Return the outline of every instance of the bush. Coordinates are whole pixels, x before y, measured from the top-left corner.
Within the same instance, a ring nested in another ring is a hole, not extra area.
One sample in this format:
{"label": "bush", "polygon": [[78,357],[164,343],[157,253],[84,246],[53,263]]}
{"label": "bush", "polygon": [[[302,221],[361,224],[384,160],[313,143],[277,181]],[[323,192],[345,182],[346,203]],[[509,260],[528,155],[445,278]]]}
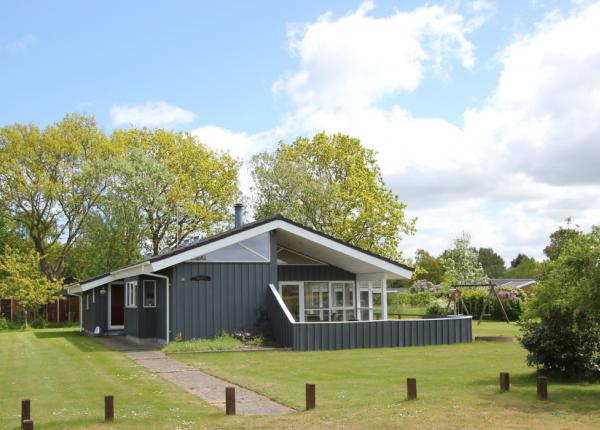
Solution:
{"label": "bush", "polygon": [[[499,295],[505,310],[510,320],[513,321],[519,320],[523,312],[525,297],[523,293],[519,290],[511,289],[504,289],[506,290],[497,289]],[[467,307],[470,314],[474,316],[479,317],[483,308],[488,293],[488,289],[473,289],[469,290],[462,290],[462,297]],[[486,311],[489,315],[491,320],[503,321],[505,319],[501,309],[495,297],[488,300],[488,306]]]}
{"label": "bush", "polygon": [[412,293],[427,292],[434,293],[442,291],[443,289],[442,285],[438,285],[426,280],[416,280],[410,288],[410,292]]}
{"label": "bush", "polygon": [[47,328],[48,326],[48,321],[43,318],[39,317],[35,319],[29,324],[32,328],[36,329]]}
{"label": "bush", "polygon": [[600,379],[600,325],[591,317],[579,311],[553,306],[540,321],[528,321],[521,323],[523,335],[519,342],[528,350],[527,361],[528,365],[537,367],[548,373],[571,379]]}
{"label": "bush", "polygon": [[10,328],[9,323],[9,322],[6,318],[2,317],[0,317],[0,331],[7,330]]}
{"label": "bush", "polygon": [[[449,313],[446,309],[447,305],[447,301],[442,300],[444,299],[439,298],[432,301],[427,305],[426,311],[428,315],[434,315],[445,316]],[[449,308],[448,310],[453,310]]]}

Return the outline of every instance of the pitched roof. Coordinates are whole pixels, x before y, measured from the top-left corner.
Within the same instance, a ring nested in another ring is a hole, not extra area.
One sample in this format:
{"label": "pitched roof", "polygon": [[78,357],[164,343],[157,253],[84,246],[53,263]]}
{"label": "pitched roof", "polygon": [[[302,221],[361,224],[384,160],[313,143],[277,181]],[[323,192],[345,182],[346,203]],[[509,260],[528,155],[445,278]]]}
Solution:
{"label": "pitched roof", "polygon": [[[277,224],[277,220],[282,223],[275,225],[267,230],[283,228],[287,225],[301,229],[305,232],[315,234],[324,239],[342,245],[350,250],[357,251],[362,254],[389,264],[406,271],[413,272],[413,268],[404,264],[383,256],[374,253],[355,246],[324,233],[298,223],[279,215],[252,222],[208,237],[177,248],[167,252],[157,255],[148,258],[114,270],[108,273],[91,278],[81,282],[80,285],[84,285],[95,284],[106,278],[106,282],[110,282],[110,278],[116,276],[116,272],[123,273],[138,266],[147,265],[161,268],[159,269],[153,268],[153,271],[172,266],[179,263],[176,257],[202,247],[248,232],[254,229],[258,229],[271,223]],[[88,285],[88,289],[94,287]]]}

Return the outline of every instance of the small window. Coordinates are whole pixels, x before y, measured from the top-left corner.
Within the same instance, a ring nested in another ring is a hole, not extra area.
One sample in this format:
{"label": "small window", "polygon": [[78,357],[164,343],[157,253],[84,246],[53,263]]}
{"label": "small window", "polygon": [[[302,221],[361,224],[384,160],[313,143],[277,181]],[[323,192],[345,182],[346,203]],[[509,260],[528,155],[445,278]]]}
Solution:
{"label": "small window", "polygon": [[131,281],[133,282],[128,282],[126,283],[125,294],[125,307],[130,308],[136,308],[136,299],[137,281]]}
{"label": "small window", "polygon": [[92,303],[95,303],[95,289],[93,289],[92,292]]}
{"label": "small window", "polygon": [[86,294],[86,310],[89,310],[89,294],[90,293]]}
{"label": "small window", "polygon": [[156,282],[153,280],[143,280],[143,304],[144,308],[156,308]]}

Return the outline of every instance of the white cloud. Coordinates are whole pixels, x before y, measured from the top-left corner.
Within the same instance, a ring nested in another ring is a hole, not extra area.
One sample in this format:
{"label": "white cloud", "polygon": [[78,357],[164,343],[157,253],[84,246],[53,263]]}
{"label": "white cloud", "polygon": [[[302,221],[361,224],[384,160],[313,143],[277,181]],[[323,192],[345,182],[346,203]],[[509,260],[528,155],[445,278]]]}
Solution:
{"label": "white cloud", "polygon": [[300,67],[298,71],[276,82],[273,89],[285,94],[298,104],[331,107],[364,106],[384,96],[401,91],[413,91],[421,82],[425,65],[430,62],[441,68],[446,57],[457,57],[465,67],[472,67],[474,62],[473,45],[466,40],[465,34],[468,30],[461,15],[449,12],[441,6],[430,6],[418,8],[411,12],[397,12],[390,16],[379,18],[369,15],[375,6],[367,0],[357,10],[335,20],[330,13],[324,14],[315,22],[293,27],[289,32],[291,51],[299,57]]}
{"label": "white cloud", "polygon": [[196,119],[196,115],[192,112],[163,101],[149,101],[143,104],[130,106],[118,105],[110,107],[110,116],[114,125],[127,125],[152,127],[169,126],[177,124],[190,123]]}
{"label": "white cloud", "polygon": [[[387,109],[377,105],[378,99],[403,91],[412,91],[420,85],[425,69],[457,58],[466,68],[473,65],[473,48],[468,39],[470,21],[436,6],[422,8],[381,18],[368,16],[373,4],[367,2],[357,11],[335,20],[329,13],[291,35],[292,46],[299,59],[299,70],[278,81],[276,87],[294,101],[294,108],[279,125],[289,137],[321,130],[346,133],[359,137],[364,144],[378,151],[379,161],[387,181],[408,205],[408,215],[419,217],[418,234],[401,245],[409,251],[419,247],[440,253],[462,231],[470,232],[477,246],[495,246],[507,259],[522,251],[540,257],[549,233],[569,215],[585,228],[600,219],[598,188],[600,181],[600,88],[600,4],[580,8],[566,18],[551,14],[529,34],[516,38],[500,55],[502,70],[497,87],[483,108],[466,110],[461,128],[441,118],[418,118],[399,105]],[[494,9],[482,1],[471,4],[474,11],[489,13]]]}

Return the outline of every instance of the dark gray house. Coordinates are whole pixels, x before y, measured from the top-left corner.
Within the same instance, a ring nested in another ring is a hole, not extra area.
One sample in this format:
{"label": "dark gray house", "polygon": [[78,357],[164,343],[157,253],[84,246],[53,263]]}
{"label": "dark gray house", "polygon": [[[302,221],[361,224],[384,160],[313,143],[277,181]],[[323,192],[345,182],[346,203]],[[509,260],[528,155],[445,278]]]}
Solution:
{"label": "dark gray house", "polygon": [[224,331],[266,332],[282,345],[298,350],[333,349],[471,342],[471,317],[429,320],[387,320],[386,279],[409,279],[413,269],[402,264],[357,248],[324,234],[279,216],[242,225],[238,210],[235,228],[82,282],[70,289],[81,295],[81,327],[84,332],[119,333],[135,338],[167,343],[175,339],[212,338]]}

